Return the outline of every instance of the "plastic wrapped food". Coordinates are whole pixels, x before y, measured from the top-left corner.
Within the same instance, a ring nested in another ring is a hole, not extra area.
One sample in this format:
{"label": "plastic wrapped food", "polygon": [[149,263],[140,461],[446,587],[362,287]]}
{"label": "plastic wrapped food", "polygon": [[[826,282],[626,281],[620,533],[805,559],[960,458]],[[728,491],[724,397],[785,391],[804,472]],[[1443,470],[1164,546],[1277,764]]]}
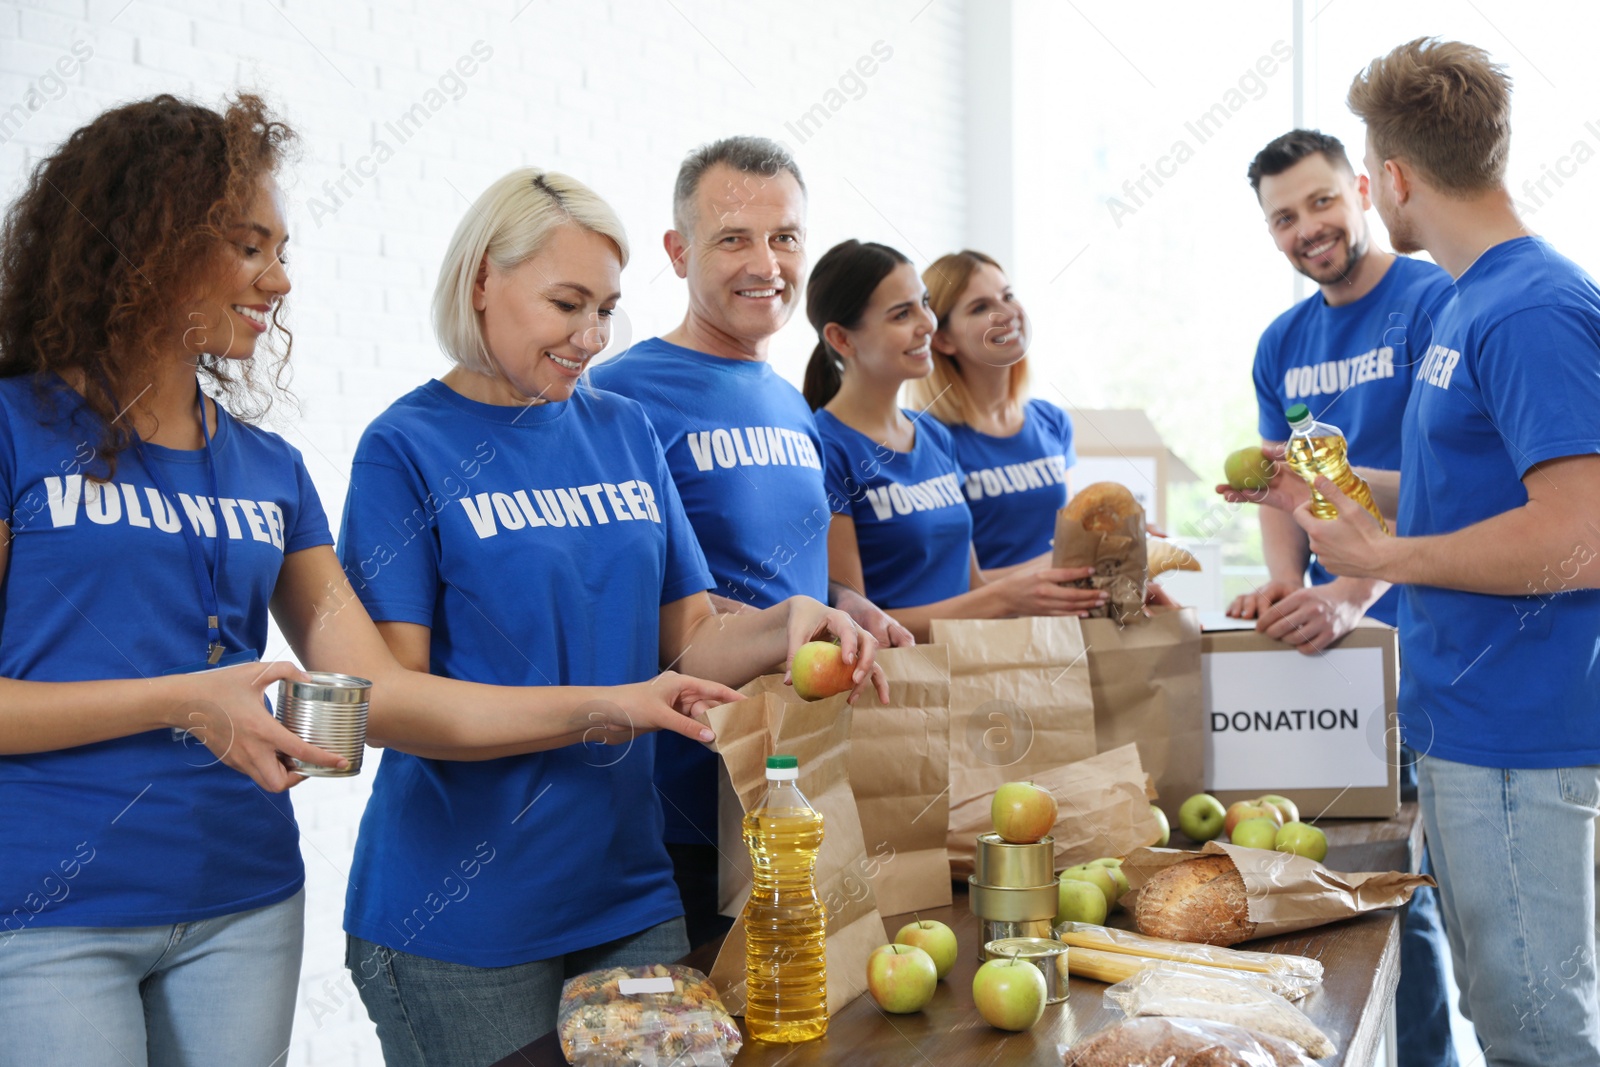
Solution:
{"label": "plastic wrapped food", "polygon": [[1275,1037],[1229,1024],[1204,1020],[1171,1018],[1138,1018],[1127,1020],[1099,1032],[1067,1049],[1064,1058],[1065,1067],[1316,1067],[1293,1044]]}
{"label": "plastic wrapped food", "polygon": [[1244,975],[1235,975],[1217,968],[1171,963],[1145,970],[1106,989],[1105,1000],[1131,1017],[1159,1016],[1209,1020],[1236,1025],[1290,1041],[1316,1060],[1335,1054],[1335,1045],[1301,1010]]}
{"label": "plastic wrapped food", "polygon": [[588,972],[567,981],[563,987],[558,1012],[557,1030],[563,1054],[576,1067],[730,1067],[742,1045],[740,1031],[721,1003],[714,986],[702,972],[678,965],[653,965]]}
{"label": "plastic wrapped food", "polygon": [[1069,954],[1074,973],[1112,983],[1167,961],[1221,968],[1253,976],[1265,982],[1267,988],[1289,1000],[1299,1000],[1320,986],[1324,968],[1320,961],[1304,956],[1244,950],[1171,940],[1093,924],[1068,922],[1055,927],[1055,936],[1076,950]]}

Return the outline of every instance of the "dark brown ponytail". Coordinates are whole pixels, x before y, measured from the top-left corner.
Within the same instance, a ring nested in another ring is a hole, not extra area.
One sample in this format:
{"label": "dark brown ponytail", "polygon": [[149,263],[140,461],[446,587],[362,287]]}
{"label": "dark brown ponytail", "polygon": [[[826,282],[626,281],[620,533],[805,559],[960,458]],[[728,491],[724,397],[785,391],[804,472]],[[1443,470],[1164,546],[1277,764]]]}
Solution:
{"label": "dark brown ponytail", "polygon": [[887,245],[850,239],[833,247],[818,260],[811,273],[807,288],[807,317],[818,333],[819,341],[808,362],[802,392],[813,411],[825,406],[837,393],[842,384],[844,367],[842,359],[826,342],[823,333],[828,324],[834,323],[851,330],[858,325],[878,285],[897,267],[910,262],[902,253]]}

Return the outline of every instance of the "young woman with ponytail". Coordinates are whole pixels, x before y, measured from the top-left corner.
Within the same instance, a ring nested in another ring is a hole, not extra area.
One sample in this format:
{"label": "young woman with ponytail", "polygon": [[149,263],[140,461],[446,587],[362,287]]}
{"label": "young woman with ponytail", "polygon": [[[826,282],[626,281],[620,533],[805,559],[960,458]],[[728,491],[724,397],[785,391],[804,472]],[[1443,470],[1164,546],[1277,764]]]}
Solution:
{"label": "young woman with ponytail", "polygon": [[805,374],[804,395],[816,412],[832,519],[829,531],[829,577],[861,591],[922,640],[928,640],[932,619],[1084,614],[1105,600],[1102,593],[1062,585],[1089,575],[1089,568],[1035,570],[988,581],[980,573],[972,544],[972,520],[961,491],[962,474],[948,429],[921,411],[900,409],[896,400],[902,384],[926,378],[932,367],[930,341],[937,326],[925,286],[907,258],[889,246],[850,240],[834,247],[817,262],[808,285],[807,315],[820,337]]}

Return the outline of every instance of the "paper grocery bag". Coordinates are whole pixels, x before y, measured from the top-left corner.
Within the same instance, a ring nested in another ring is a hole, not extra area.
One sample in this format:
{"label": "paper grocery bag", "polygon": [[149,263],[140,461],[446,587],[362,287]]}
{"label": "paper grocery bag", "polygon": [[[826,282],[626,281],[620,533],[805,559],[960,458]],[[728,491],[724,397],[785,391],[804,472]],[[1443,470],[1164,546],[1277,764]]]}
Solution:
{"label": "paper grocery bag", "polygon": [[[889,939],[876,904],[870,872],[864,870],[866,852],[858,813],[848,776],[852,710],[841,697],[813,703],[790,704],[777,694],[768,692],[710,710],[706,718],[718,737],[712,746],[721,754],[725,792],[731,792],[733,803],[720,811],[718,848],[726,862],[742,856],[746,875],[739,906],[750,893],[749,859],[739,827],[743,811],[759,804],[766,792],[765,757],[778,752],[797,756],[800,770],[798,788],[824,817],[824,836],[816,871],[817,892],[827,911],[826,960],[829,1014],[836,1013],[864,990],[868,956]],[[743,919],[736,919],[709,974],[730,1014],[743,1015],[745,1005],[745,940]]]}
{"label": "paper grocery bag", "polygon": [[1250,940],[1308,929],[1371,911],[1406,905],[1417,888],[1438,885],[1431,876],[1394,871],[1351,873],[1332,871],[1316,861],[1298,855],[1211,841],[1197,851],[1156,848],[1142,849],[1126,858],[1123,868],[1132,890],[1137,891],[1158,872],[1174,864],[1205,855],[1225,854],[1232,860],[1244,883],[1248,919],[1258,925]]}
{"label": "paper grocery bag", "polygon": [[[876,657],[889,682],[890,705],[880,706],[875,695],[862,696],[855,707],[850,738],[849,777],[859,813],[866,851],[860,870],[871,875],[879,910],[886,917],[949,905],[952,901],[946,844],[949,797],[949,670],[947,649],[926,645],[908,649],[880,649]],[[723,914],[736,915],[750,881],[747,855],[741,868],[729,863],[722,868],[719,907]],[[776,673],[755,680],[740,690],[749,697],[770,692],[788,703],[806,704]],[[844,706],[844,694],[818,702],[836,708]],[[737,805],[725,804],[721,810],[732,812]]]}
{"label": "paper grocery bag", "polygon": [[1107,591],[1109,599],[1106,604],[1089,612],[1091,618],[1142,624],[1147,576],[1147,549],[1145,513],[1137,508],[1121,520],[1117,529],[1107,532],[1091,531],[1069,516],[1067,507],[1057,511],[1052,566],[1059,568],[1094,567],[1096,573],[1075,583],[1081,587]]}
{"label": "paper grocery bag", "polygon": [[1096,745],[1102,752],[1130,743],[1137,744],[1142,765],[1151,776],[1162,806],[1175,826],[1178,806],[1188,797],[1204,790],[1205,744],[1201,665],[1201,628],[1196,610],[1190,609],[1153,609],[1146,622],[1124,625],[1108,619],[1088,619],[1081,622],[1092,688]]}
{"label": "paper grocery bag", "polygon": [[934,642],[948,650],[950,669],[950,810],[948,846],[952,875],[963,877],[973,871],[976,835],[992,830],[988,804],[996,788],[1008,781],[1026,780],[1096,754],[1094,713],[1087,656],[1079,620],[1072,618],[1022,618],[1001,620],[935,620],[931,626]]}

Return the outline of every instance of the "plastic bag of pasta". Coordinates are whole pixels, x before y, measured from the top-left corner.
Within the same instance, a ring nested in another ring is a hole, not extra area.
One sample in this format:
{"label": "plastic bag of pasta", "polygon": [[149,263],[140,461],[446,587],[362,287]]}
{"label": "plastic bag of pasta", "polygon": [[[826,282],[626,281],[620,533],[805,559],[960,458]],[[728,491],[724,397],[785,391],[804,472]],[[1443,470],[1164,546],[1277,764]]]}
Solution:
{"label": "plastic bag of pasta", "polygon": [[652,965],[587,972],[564,983],[558,1011],[557,1031],[563,1053],[573,1067],[729,1067],[743,1044],[740,1033],[707,977],[695,969],[674,965]]}

